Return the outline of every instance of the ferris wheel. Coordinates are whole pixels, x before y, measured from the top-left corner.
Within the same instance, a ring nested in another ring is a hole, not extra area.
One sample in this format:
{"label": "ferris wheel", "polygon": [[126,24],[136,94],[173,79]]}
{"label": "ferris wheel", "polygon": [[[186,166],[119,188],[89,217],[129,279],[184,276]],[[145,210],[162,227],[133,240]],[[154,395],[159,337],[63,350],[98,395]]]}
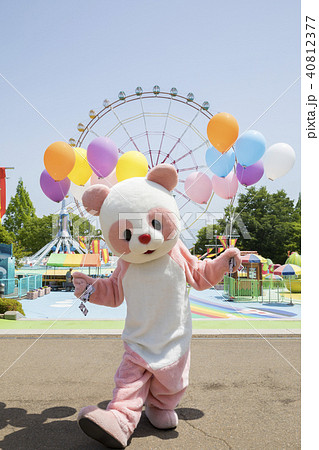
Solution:
{"label": "ferris wheel", "polygon": [[[105,98],[102,109],[98,111],[92,108],[89,112],[90,120],[86,123],[82,122],[78,123],[77,128],[80,133],[77,139],[71,138],[68,143],[74,147],[86,148],[94,138],[103,136],[108,137],[117,145],[120,155],[132,150],[141,152],[147,158],[149,170],[157,164],[165,163],[172,164],[177,170],[179,181],[174,191],[174,195],[181,212],[185,212],[188,205],[192,205],[192,209],[204,212],[206,207],[192,201],[185,192],[184,185],[186,177],[193,172],[207,170],[205,159],[206,150],[211,145],[208,140],[206,132],[208,122],[214,115],[209,111],[210,105],[207,100],[200,104],[195,101],[194,95],[191,91],[185,96],[180,95],[175,87],[171,88],[169,92],[161,90],[157,84],[149,91],[143,91],[142,87],[137,87],[134,93],[128,95],[123,91],[119,91],[117,100],[111,101]],[[79,211],[81,211],[81,204],[76,201]]]}

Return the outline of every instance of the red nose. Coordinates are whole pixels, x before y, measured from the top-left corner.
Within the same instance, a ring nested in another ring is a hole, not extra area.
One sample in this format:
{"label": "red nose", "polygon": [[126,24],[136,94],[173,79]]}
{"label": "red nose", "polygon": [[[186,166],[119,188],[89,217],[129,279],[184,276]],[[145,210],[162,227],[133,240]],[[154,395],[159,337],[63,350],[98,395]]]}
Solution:
{"label": "red nose", "polygon": [[140,235],[138,239],[139,239],[139,241],[143,244],[148,244],[150,242],[151,238],[150,234],[142,234],[144,235]]}

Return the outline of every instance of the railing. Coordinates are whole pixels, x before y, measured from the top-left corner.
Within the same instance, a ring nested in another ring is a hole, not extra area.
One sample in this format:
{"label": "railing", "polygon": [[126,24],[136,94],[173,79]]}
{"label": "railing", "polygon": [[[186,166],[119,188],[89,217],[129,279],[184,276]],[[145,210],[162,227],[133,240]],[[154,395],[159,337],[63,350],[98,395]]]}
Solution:
{"label": "railing", "polygon": [[26,295],[30,291],[42,287],[42,274],[37,274],[39,275],[35,275],[18,278],[6,279],[0,279],[0,283],[4,284],[5,289],[4,290],[4,296],[16,297],[21,298]]}
{"label": "railing", "polygon": [[277,302],[285,300],[284,294],[289,292],[285,285],[284,281],[280,280],[261,280],[233,278],[225,275],[224,278],[224,293],[229,299],[237,301],[247,301],[270,302],[276,301]]}

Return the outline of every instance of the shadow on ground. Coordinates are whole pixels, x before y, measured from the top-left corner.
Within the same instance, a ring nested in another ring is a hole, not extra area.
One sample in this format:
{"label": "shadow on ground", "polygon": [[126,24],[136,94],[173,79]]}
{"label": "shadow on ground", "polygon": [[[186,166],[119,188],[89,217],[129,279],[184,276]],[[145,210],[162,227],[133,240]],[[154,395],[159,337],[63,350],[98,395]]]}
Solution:
{"label": "shadow on ground", "polygon": [[[8,433],[0,443],[0,448],[4,450],[22,449],[25,450],[39,450],[48,449],[55,450],[61,448],[67,449],[88,450],[96,450],[105,448],[104,446],[86,436],[80,429],[76,420],[77,409],[67,406],[59,406],[46,409],[39,414],[34,414],[28,413],[26,409],[20,408],[10,408],[4,403],[0,402],[0,430],[8,427]],[[160,439],[167,441],[176,439],[180,434],[175,430],[171,430],[165,431],[154,428],[150,423],[143,412],[140,422],[132,437],[133,439],[142,438],[149,436],[156,436]],[[180,420],[195,420],[205,415],[202,411],[191,408],[177,408],[176,411]],[[109,401],[103,401],[98,406],[105,409]],[[11,427],[20,428],[10,432]]]}

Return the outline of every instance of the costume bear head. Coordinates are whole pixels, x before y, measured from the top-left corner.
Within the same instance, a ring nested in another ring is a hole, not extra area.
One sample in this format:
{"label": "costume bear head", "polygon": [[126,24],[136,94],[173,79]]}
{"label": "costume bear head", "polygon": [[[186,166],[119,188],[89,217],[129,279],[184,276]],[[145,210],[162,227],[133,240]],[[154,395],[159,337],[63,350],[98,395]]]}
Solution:
{"label": "costume bear head", "polygon": [[99,216],[102,231],[108,246],[114,254],[131,263],[145,263],[158,258],[169,252],[177,242],[180,234],[180,216],[176,202],[171,192],[178,182],[177,172],[173,166],[168,164],[161,164],[151,169],[145,178],[140,177],[127,179],[118,183],[110,189],[103,185],[94,185],[85,191],[82,198],[82,202],[85,208],[89,213]]}

